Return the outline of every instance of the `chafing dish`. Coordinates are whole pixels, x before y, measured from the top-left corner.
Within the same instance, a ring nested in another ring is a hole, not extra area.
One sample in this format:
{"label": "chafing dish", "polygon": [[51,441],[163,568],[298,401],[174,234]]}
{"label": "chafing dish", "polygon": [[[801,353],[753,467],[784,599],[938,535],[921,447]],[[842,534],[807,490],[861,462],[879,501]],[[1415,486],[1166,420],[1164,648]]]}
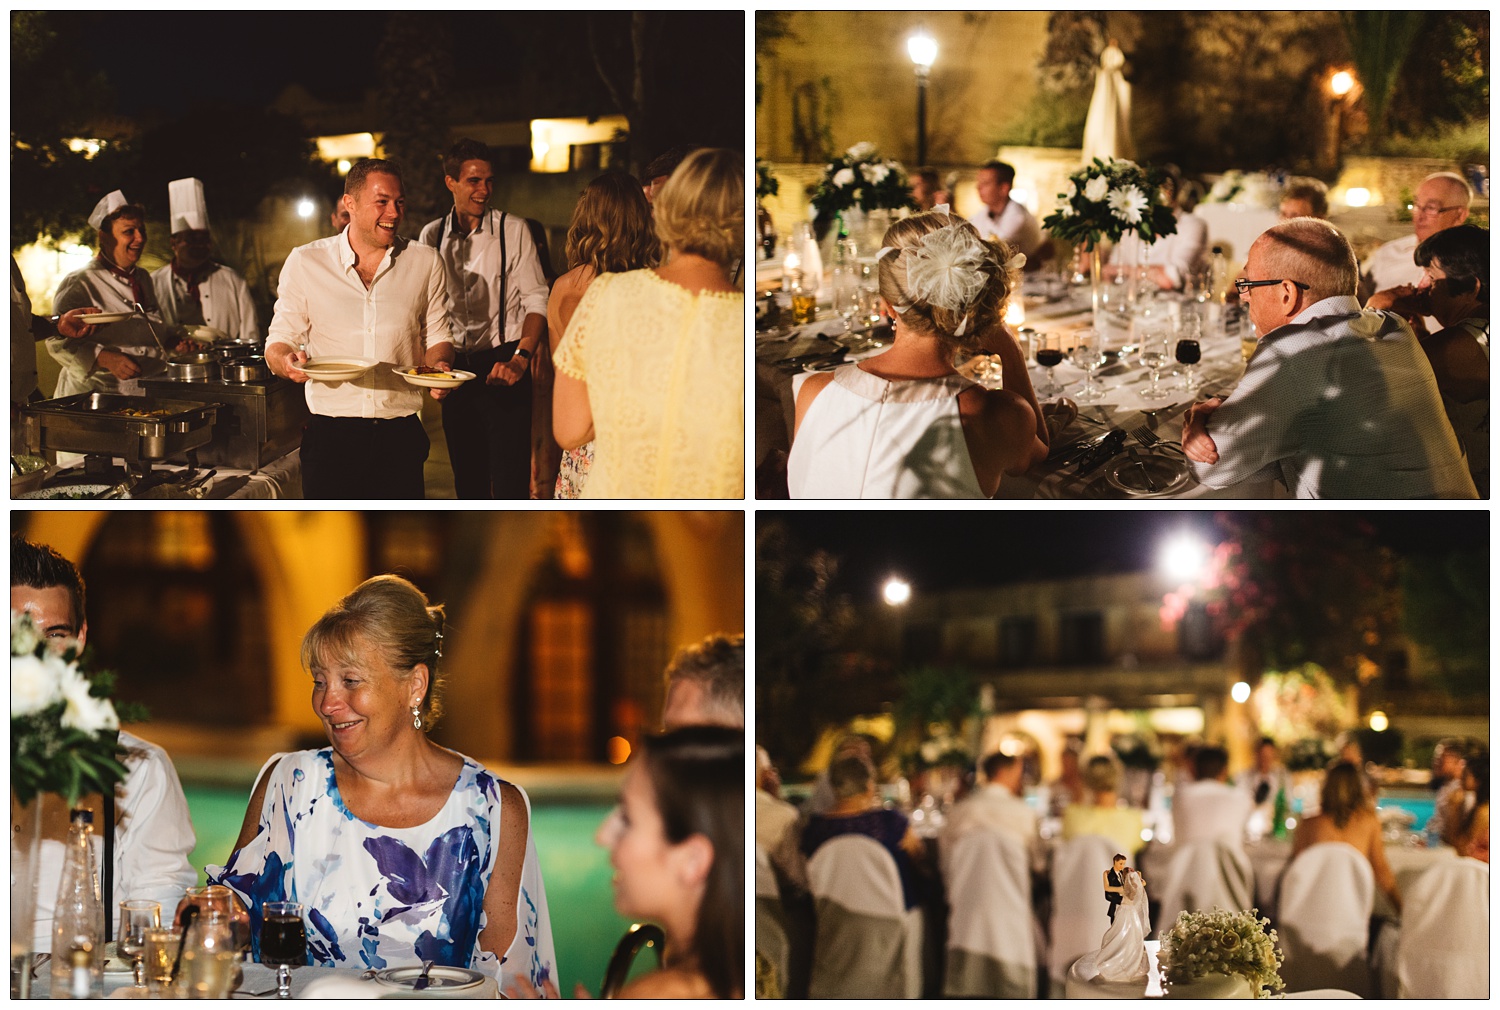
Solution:
{"label": "chafing dish", "polygon": [[22,409],[21,422],[28,452],[59,451],[120,457],[128,464],[162,460],[209,443],[220,404],[95,392],[32,403]]}
{"label": "chafing dish", "polygon": [[216,354],[205,352],[181,353],[168,359],[166,363],[166,375],[173,379],[189,381],[209,381],[219,378],[219,360]]}
{"label": "chafing dish", "polygon": [[161,378],[139,380],[143,389],[157,397],[218,404],[219,412],[211,442],[198,450],[197,457],[202,464],[239,469],[255,470],[300,446],[302,428],[308,415],[304,387],[284,378],[272,377],[241,382],[184,382]]}
{"label": "chafing dish", "polygon": [[256,356],[245,356],[220,362],[219,366],[221,382],[237,384],[268,379],[272,376],[263,357]]}

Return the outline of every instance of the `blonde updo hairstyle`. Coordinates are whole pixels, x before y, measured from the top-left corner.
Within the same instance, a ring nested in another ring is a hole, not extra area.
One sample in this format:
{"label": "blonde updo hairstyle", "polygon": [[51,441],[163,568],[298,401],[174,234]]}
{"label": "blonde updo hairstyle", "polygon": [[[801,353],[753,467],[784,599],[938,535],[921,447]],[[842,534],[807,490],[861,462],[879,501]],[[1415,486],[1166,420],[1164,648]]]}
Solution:
{"label": "blonde updo hairstyle", "polygon": [[[1004,264],[1015,254],[1015,249],[1005,242],[980,240],[987,251],[979,267],[987,281],[977,295],[966,305],[951,309],[929,304],[909,294],[907,272],[912,250],[918,249],[929,235],[950,226],[969,231],[979,240],[978,232],[969,222],[947,213],[935,211],[915,215],[896,222],[884,234],[883,245],[897,251],[884,254],[879,261],[879,293],[897,311],[906,327],[914,332],[935,335],[955,348],[970,351],[980,351],[983,336],[1002,321],[1007,300],[1012,289],[1012,280]],[[954,335],[962,322],[965,326],[962,335]]]}
{"label": "blonde updo hairstyle", "polygon": [[726,149],[704,148],[691,152],[676,169],[655,198],[653,209],[656,233],[663,245],[676,252],[699,255],[727,269],[736,258],[743,255],[745,185],[743,155]]}
{"label": "blonde updo hairstyle", "polygon": [[422,729],[428,730],[442,715],[439,669],[445,613],[441,605],[429,606],[427,597],[413,583],[397,575],[381,575],[365,581],[328,610],[305,634],[301,650],[302,665],[310,672],[336,665],[358,665],[365,650],[373,648],[403,682],[409,680],[416,665],[425,664],[429,670],[428,686],[421,704]]}

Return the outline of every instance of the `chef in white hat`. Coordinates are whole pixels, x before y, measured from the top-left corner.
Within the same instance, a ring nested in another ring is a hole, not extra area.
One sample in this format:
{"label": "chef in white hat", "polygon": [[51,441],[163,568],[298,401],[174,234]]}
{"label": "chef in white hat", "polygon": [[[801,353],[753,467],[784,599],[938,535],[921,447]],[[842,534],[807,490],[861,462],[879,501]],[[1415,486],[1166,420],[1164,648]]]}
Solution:
{"label": "chef in white hat", "polygon": [[247,283],[237,272],[212,260],[212,242],[202,182],[194,177],[169,182],[169,198],[172,262],[150,274],[166,322],[191,330],[201,326],[211,327],[227,335],[217,339],[248,343],[261,343],[262,332]]}
{"label": "chef in white hat", "polygon": [[[62,368],[54,396],[60,397],[87,391],[117,392],[138,395],[141,391],[137,378],[163,372],[166,353],[149,327],[147,319],[170,349],[175,338],[166,331],[149,274],[138,266],[147,239],[144,210],[116,190],[99,200],[88,220],[98,233],[98,254],[88,265],[64,278],[54,296],[54,310],[61,314],[80,307],[93,306],[103,313],[132,313],[130,317],[103,324],[90,336],[74,338],[54,337],[47,340],[48,351]],[[147,320],[134,311],[138,303],[145,312]]]}

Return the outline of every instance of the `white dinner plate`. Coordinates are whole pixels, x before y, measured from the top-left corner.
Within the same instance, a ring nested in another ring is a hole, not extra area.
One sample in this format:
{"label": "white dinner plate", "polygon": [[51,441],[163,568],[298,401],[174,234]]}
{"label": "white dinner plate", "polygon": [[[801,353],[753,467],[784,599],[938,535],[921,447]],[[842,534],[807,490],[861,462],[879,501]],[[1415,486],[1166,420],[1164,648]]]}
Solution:
{"label": "white dinner plate", "polygon": [[448,372],[413,374],[409,369],[399,367],[392,370],[410,384],[423,387],[447,389],[455,388],[470,380],[476,378],[476,374],[465,370],[455,369]]}
{"label": "white dinner plate", "polygon": [[[484,982],[484,976],[479,972],[464,968],[434,965],[428,975],[428,986],[422,991],[446,993],[476,988]],[[374,980],[387,987],[409,993],[415,991],[415,983],[422,973],[420,965],[385,969],[376,973]]]}
{"label": "white dinner plate", "polygon": [[323,382],[340,382],[359,378],[378,365],[377,361],[371,359],[356,357],[319,357],[310,359],[298,367],[308,375],[311,380]]}
{"label": "white dinner plate", "polygon": [[202,343],[229,342],[231,339],[229,334],[221,329],[204,325],[205,326],[189,327],[185,334],[191,339]]}
{"label": "white dinner plate", "polygon": [[1191,478],[1191,472],[1185,460],[1177,457],[1153,454],[1133,455],[1122,462],[1112,464],[1105,474],[1108,484],[1128,497],[1147,498],[1174,494],[1185,486]]}
{"label": "white dinner plate", "polygon": [[134,316],[135,312],[106,312],[102,313],[86,314],[79,317],[84,324],[108,324],[126,320]]}

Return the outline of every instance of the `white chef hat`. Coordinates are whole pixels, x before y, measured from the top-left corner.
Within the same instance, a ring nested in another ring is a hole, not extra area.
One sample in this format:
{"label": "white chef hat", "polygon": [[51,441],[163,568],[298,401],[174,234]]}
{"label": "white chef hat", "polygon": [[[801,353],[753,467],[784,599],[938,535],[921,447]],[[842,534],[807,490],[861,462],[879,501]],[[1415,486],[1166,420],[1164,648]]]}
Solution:
{"label": "white chef hat", "polygon": [[101,228],[106,218],[122,207],[128,204],[128,200],[121,191],[116,190],[109,193],[98,202],[88,218],[89,225],[96,230]]}
{"label": "white chef hat", "polygon": [[201,181],[195,178],[186,178],[169,182],[169,204],[170,224],[169,235],[189,230],[207,230],[209,226],[203,187]]}

